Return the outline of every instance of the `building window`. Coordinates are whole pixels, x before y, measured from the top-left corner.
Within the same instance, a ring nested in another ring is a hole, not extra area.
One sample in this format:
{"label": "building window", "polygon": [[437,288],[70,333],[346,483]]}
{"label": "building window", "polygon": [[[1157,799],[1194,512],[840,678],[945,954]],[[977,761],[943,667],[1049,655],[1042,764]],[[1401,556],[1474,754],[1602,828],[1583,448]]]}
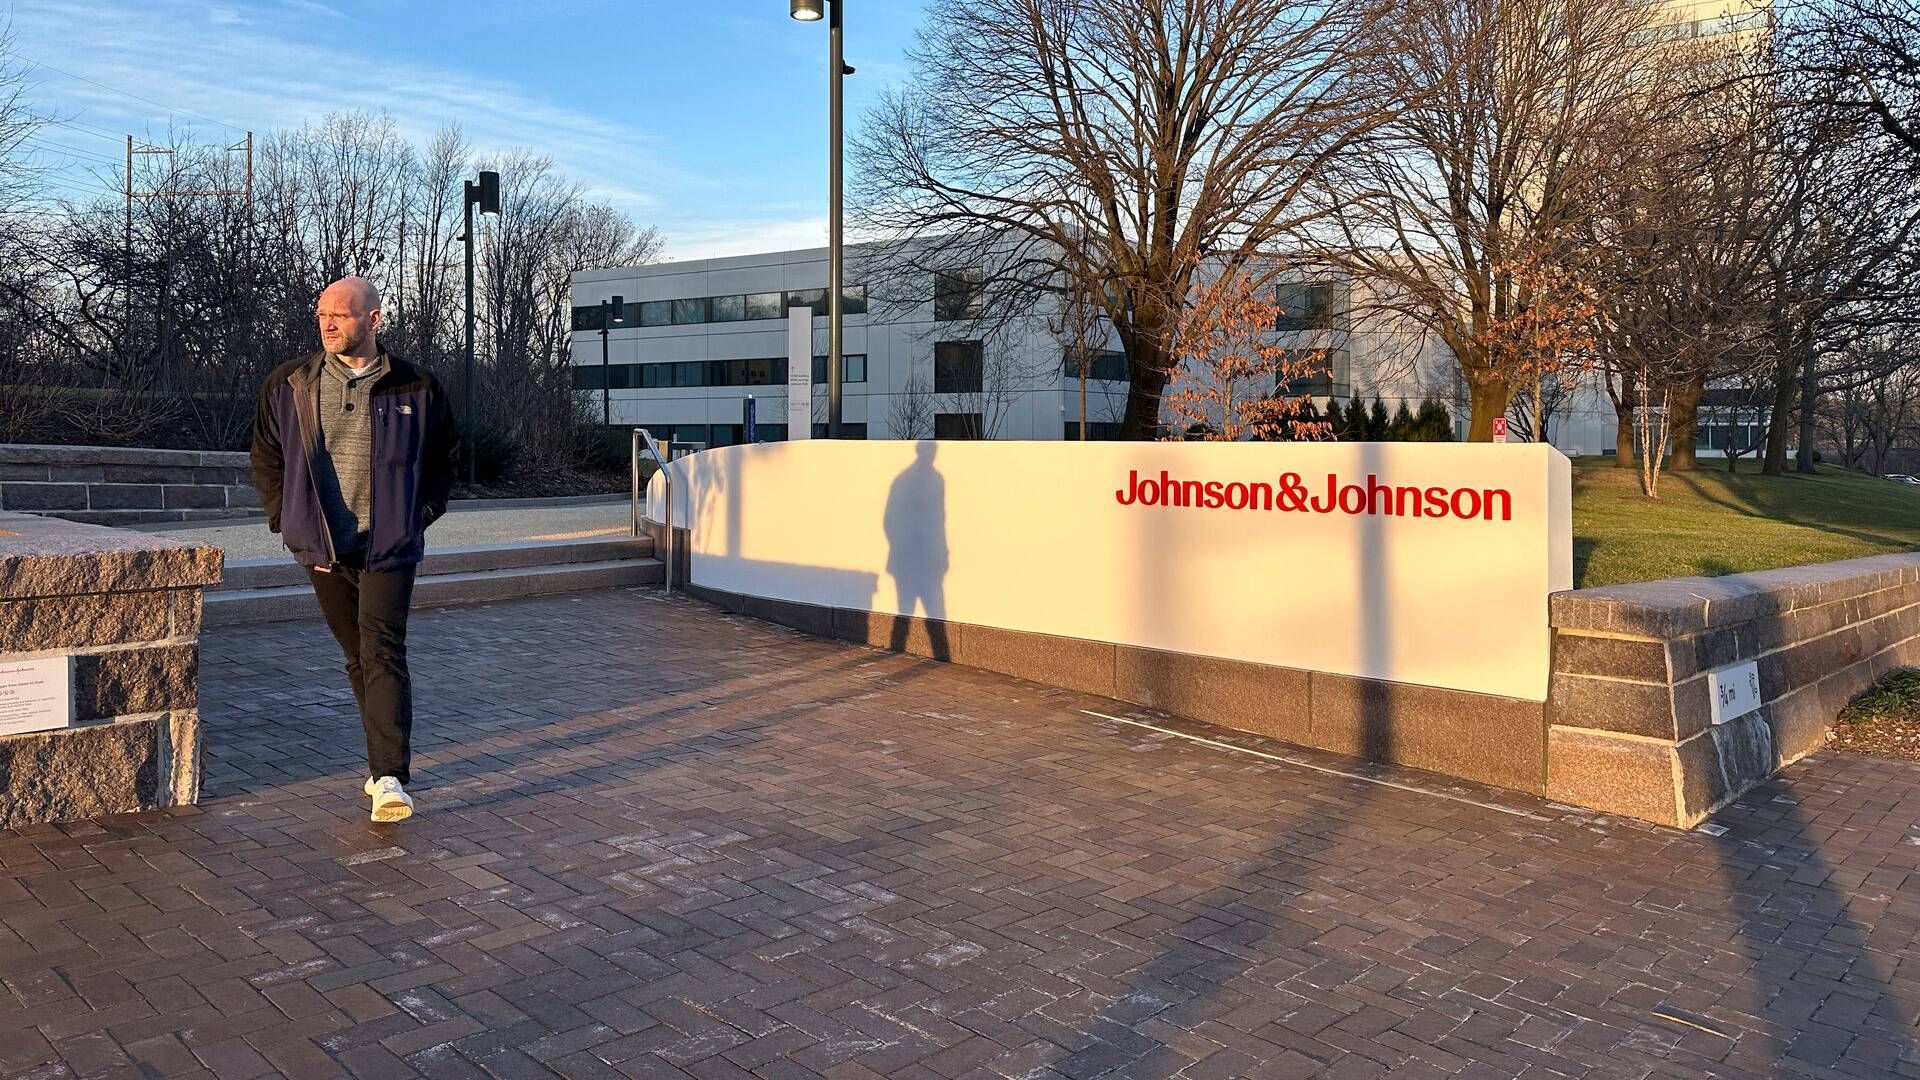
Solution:
{"label": "building window", "polygon": [[708,444],[711,435],[708,424],[675,424],[665,426],[669,433],[670,441],[674,443],[685,443]]}
{"label": "building window", "polygon": [[599,365],[588,366],[578,364],[572,368],[572,386],[574,390],[600,390],[606,387],[607,368]]}
{"label": "building window", "polygon": [[[1120,439],[1121,423],[1116,421],[1091,421],[1087,423],[1087,441],[1116,441]],[[1069,441],[1078,441],[1080,437],[1080,426],[1077,419],[1065,422],[1063,438]]]}
{"label": "building window", "polygon": [[1317,397],[1348,397],[1350,387],[1350,355],[1346,348],[1332,349],[1282,349],[1282,362],[1289,366],[1311,365],[1311,372],[1286,381],[1276,378],[1275,393],[1296,396],[1309,395]]}
{"label": "building window", "polygon": [[[786,318],[788,306],[808,307],[815,316],[828,316],[826,289],[675,299],[626,304],[623,320],[615,326],[650,326],[689,325]],[[598,331],[606,326],[604,305],[594,304],[574,307],[572,311],[572,329],[576,331]],[[842,295],[843,315],[865,315],[868,311],[867,291],[864,285],[843,286]]]}
{"label": "building window", "polygon": [[706,298],[687,298],[671,300],[671,317],[673,325],[689,325],[702,324],[708,321]]}
{"label": "building window", "polygon": [[751,320],[774,319],[785,318],[787,314],[782,305],[782,295],[778,292],[747,294],[745,300],[746,319]]}
{"label": "building window", "polygon": [[[842,384],[859,383],[866,383],[866,356],[859,354],[842,354]],[[828,358],[824,356],[814,356],[812,362],[812,382],[817,385],[824,385],[827,381]]]}
{"label": "building window", "polygon": [[935,417],[934,430],[935,438],[945,440],[977,440],[983,437],[982,413],[937,413]]}
{"label": "building window", "polygon": [[[1128,382],[1129,376],[1127,360],[1124,352],[1112,350],[1102,350],[1090,353],[1087,377],[1093,381]],[[1067,350],[1063,355],[1063,371],[1068,378],[1078,380],[1079,370],[1074,350]]]}
{"label": "building window", "polygon": [[935,393],[983,393],[983,347],[981,341],[936,342],[935,349]]}
{"label": "building window", "polygon": [[[842,437],[846,439],[859,439],[863,440],[867,438],[867,424],[842,421]],[[812,425],[813,438],[824,439],[829,437],[828,424],[824,422],[819,422]]]}
{"label": "building window", "polygon": [[1289,282],[1276,286],[1275,301],[1279,309],[1274,330],[1281,332],[1305,330],[1344,328],[1346,319],[1347,289],[1334,283],[1314,282]]}
{"label": "building window", "polygon": [[808,307],[814,317],[827,316],[827,290],[823,289],[791,290],[786,293],[782,314],[794,307]]}
{"label": "building window", "polygon": [[983,271],[979,268],[963,268],[935,273],[934,294],[934,317],[936,321],[955,321],[981,318],[983,307]]}

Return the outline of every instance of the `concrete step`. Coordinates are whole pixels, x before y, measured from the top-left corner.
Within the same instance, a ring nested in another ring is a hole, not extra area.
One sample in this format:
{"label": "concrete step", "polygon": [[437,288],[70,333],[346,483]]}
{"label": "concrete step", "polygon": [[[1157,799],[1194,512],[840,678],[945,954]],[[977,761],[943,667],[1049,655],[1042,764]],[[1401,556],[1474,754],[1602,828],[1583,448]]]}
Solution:
{"label": "concrete step", "polygon": [[[525,541],[502,544],[430,549],[418,573],[423,579],[428,576],[652,557],[654,547],[650,537],[619,537],[555,541]],[[228,560],[220,590],[308,585],[305,571],[286,554],[263,558]]]}
{"label": "concrete step", "polygon": [[[551,594],[660,583],[664,580],[664,563],[649,557],[461,571],[423,575],[416,579],[412,606],[422,608],[480,603]],[[321,618],[318,605],[302,571],[299,584],[244,588],[225,588],[204,594],[202,622],[207,627]]]}

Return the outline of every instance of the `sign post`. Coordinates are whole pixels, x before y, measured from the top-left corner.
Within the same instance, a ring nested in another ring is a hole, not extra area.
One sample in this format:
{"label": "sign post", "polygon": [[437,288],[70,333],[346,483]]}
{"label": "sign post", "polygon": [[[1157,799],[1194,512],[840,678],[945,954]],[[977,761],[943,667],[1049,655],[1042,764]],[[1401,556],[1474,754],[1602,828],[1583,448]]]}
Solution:
{"label": "sign post", "polygon": [[812,309],[808,307],[793,307],[789,309],[787,403],[789,441],[811,438],[813,407],[812,358]]}

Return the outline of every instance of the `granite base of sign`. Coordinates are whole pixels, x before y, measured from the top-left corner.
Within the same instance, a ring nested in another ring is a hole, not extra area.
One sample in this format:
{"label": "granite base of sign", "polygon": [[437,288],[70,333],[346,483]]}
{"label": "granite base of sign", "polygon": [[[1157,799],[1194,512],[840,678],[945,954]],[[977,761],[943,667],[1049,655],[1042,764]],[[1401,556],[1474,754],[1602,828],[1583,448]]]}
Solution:
{"label": "granite base of sign", "polygon": [[1715,578],[1678,579],[1557,593],[1550,604],[1555,643],[1547,744],[1547,795],[1556,800],[1687,828],[1787,764],[1823,747],[1831,725],[1846,703],[1892,669],[1920,665],[1920,554],[1900,554]]}
{"label": "granite base of sign", "polygon": [[196,802],[201,772],[197,684],[197,644],[203,587],[220,581],[223,553],[217,548],[33,515],[0,512],[0,664],[25,668],[52,658],[66,662],[70,679],[65,707],[8,715],[8,734],[0,734],[0,829]]}
{"label": "granite base of sign", "polygon": [[1546,791],[1544,703],[1539,702],[968,624],[750,596],[689,584],[685,592],[722,608],[824,637],[951,662],[1140,705],[1305,746],[1418,768],[1539,795]]}

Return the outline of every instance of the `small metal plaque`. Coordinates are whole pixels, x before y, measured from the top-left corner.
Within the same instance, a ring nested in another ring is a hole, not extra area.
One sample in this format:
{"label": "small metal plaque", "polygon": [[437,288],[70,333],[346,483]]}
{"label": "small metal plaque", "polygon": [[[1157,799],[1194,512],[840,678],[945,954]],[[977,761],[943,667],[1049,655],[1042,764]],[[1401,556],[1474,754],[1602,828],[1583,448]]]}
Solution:
{"label": "small metal plaque", "polygon": [[1762,705],[1756,662],[1750,661],[1715,670],[1711,674],[1711,718],[1714,725],[1722,724],[1758,709]]}
{"label": "small metal plaque", "polygon": [[72,722],[71,657],[61,656],[29,660],[0,660],[0,736],[68,727]]}

